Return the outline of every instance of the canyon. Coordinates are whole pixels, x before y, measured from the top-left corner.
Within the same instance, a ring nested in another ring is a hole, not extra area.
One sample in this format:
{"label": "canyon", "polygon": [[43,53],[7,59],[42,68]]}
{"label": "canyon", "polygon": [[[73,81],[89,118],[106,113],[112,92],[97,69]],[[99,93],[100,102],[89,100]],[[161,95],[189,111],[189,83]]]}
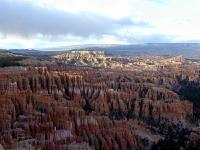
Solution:
{"label": "canyon", "polygon": [[[187,64],[181,56],[173,57],[152,57],[144,58],[140,57],[140,61],[153,63],[157,62],[153,69],[149,69],[148,65],[153,65],[146,62],[148,70],[139,65],[138,69],[130,69],[126,66],[118,67],[95,66],[95,63],[90,63],[99,58],[106,60],[103,52],[73,52],[72,53],[63,55],[63,58],[56,56],[55,60],[53,59],[51,64],[29,65],[18,67],[10,67],[0,68],[0,146],[4,149],[31,149],[60,150],[64,149],[68,150],[111,149],[138,149],[157,149],[162,148],[170,149],[171,145],[175,149],[199,149],[200,135],[198,105],[198,101],[196,102],[184,95],[186,89],[186,85],[192,85],[196,87],[200,81],[200,68],[198,64]],[[66,57],[73,59],[78,55],[77,62],[89,55],[96,55],[91,57],[92,61],[84,65],[78,63],[72,64],[66,64]],[[110,58],[119,60],[120,63],[129,58]],[[58,58],[64,60],[64,62],[57,60]]]}

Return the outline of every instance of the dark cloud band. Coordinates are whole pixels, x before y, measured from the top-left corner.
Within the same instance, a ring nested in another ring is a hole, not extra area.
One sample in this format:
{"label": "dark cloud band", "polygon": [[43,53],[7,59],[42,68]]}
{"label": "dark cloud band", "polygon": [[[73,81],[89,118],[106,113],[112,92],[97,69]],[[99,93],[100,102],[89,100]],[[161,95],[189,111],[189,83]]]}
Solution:
{"label": "dark cloud band", "polygon": [[140,26],[149,25],[144,22],[134,22],[129,18],[124,18],[120,20],[115,20],[108,17],[95,14],[87,13],[74,13],[53,9],[35,6],[33,6],[30,2],[24,1],[15,0],[11,1],[7,0],[1,0],[0,7],[0,32],[4,34],[15,34],[23,36],[31,36],[36,34],[49,35],[64,35],[68,34],[76,36],[85,37],[91,35],[95,35],[110,34],[117,29],[119,29],[128,26]]}

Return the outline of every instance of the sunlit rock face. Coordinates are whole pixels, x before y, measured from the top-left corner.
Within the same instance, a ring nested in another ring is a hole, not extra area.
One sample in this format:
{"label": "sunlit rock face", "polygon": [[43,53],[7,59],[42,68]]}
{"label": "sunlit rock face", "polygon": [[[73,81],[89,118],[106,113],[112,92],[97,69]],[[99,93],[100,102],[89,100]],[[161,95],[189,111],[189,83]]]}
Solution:
{"label": "sunlit rock face", "polygon": [[[97,69],[79,68],[70,68],[55,67],[51,66],[47,68],[41,67],[33,67],[10,71],[3,69],[0,73],[0,143],[6,149],[14,149],[18,147],[49,149],[49,150],[56,149],[108,149],[149,149],[163,137],[159,128],[154,124],[166,121],[170,123],[184,122],[188,116],[193,114],[193,105],[190,101],[183,100],[173,91],[162,86],[158,86],[159,79],[155,77],[150,84],[143,83],[145,76],[141,74],[136,83],[136,77],[138,74],[110,70],[105,72]],[[173,81],[176,84],[176,79],[170,79],[164,76],[162,81],[169,84]],[[199,140],[198,134],[190,134],[192,139]],[[149,129],[154,126],[154,133]]]}
{"label": "sunlit rock face", "polygon": [[77,50],[73,50],[75,51],[68,51],[68,52],[53,56],[52,57],[55,61],[56,62],[65,64],[70,65],[80,66],[101,67],[113,69],[130,70],[152,70],[150,71],[155,70],[154,71],[161,67],[168,65],[173,65],[177,66],[183,64],[184,60],[183,56],[180,55],[176,56],[148,56],[148,55],[143,57],[133,56],[122,56],[109,54],[103,51]]}

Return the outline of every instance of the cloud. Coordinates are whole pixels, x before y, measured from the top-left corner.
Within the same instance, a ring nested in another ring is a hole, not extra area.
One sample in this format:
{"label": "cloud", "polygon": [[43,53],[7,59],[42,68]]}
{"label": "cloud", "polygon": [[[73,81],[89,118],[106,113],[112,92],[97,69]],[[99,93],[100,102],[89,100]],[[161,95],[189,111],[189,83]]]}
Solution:
{"label": "cloud", "polygon": [[147,0],[148,2],[152,2],[160,4],[166,4],[166,1],[164,0]]}
{"label": "cloud", "polygon": [[158,34],[154,34],[150,35],[136,35],[134,39],[134,37],[129,37],[128,36],[127,41],[129,41],[129,43],[169,43],[174,41],[175,37],[173,36]]}
{"label": "cloud", "polygon": [[115,35],[119,39],[122,41],[127,41],[125,42],[131,44],[144,43],[167,43],[174,42],[176,40],[176,36],[164,34],[154,33],[153,32],[149,33],[141,32],[141,33],[137,31],[134,32],[130,30],[126,35],[124,32],[120,33],[120,32]]}
{"label": "cloud", "polygon": [[81,12],[77,13],[68,12],[60,10],[53,8],[49,8],[37,6],[34,5],[30,2],[26,1],[22,1],[16,0],[18,1],[1,0],[0,11],[0,32],[6,35],[14,34],[23,36],[27,37],[32,36],[37,34],[46,35],[71,35],[83,37],[94,35],[111,34],[114,30],[122,28],[128,26],[148,26],[148,23],[142,22],[134,22],[129,18],[124,18],[117,20],[104,16],[92,13]]}
{"label": "cloud", "polygon": [[200,37],[200,30],[197,29],[200,25],[199,16],[200,12],[198,7],[200,3],[198,0],[191,0],[192,2],[185,0],[134,0],[52,0],[0,0],[0,47],[26,47],[30,48],[41,47],[53,47],[61,45],[92,44],[124,44],[153,42],[170,42],[193,41],[199,41]]}

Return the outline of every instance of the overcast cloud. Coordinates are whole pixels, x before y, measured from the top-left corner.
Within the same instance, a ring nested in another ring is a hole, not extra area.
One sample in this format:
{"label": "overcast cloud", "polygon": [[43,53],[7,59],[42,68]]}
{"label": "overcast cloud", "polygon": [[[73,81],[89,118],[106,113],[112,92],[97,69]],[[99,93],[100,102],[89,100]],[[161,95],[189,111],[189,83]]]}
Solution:
{"label": "overcast cloud", "polygon": [[200,41],[200,32],[199,28],[200,24],[199,17],[200,17],[199,0],[117,0],[0,0],[0,48],[28,48],[73,45],[74,44],[130,44],[152,42],[165,42]]}
{"label": "overcast cloud", "polygon": [[69,34],[71,35],[84,37],[86,36],[95,35],[110,34],[115,30],[129,26],[148,26],[148,24],[144,22],[134,22],[129,18],[123,18],[118,20],[108,17],[101,15],[90,13],[83,12],[81,13],[73,13],[51,8],[40,7],[32,5],[30,2],[19,1],[15,1],[1,0],[0,9],[1,14],[0,17],[0,32],[4,34],[15,34],[23,36],[31,36],[37,34],[48,35],[52,35],[52,36]]}

